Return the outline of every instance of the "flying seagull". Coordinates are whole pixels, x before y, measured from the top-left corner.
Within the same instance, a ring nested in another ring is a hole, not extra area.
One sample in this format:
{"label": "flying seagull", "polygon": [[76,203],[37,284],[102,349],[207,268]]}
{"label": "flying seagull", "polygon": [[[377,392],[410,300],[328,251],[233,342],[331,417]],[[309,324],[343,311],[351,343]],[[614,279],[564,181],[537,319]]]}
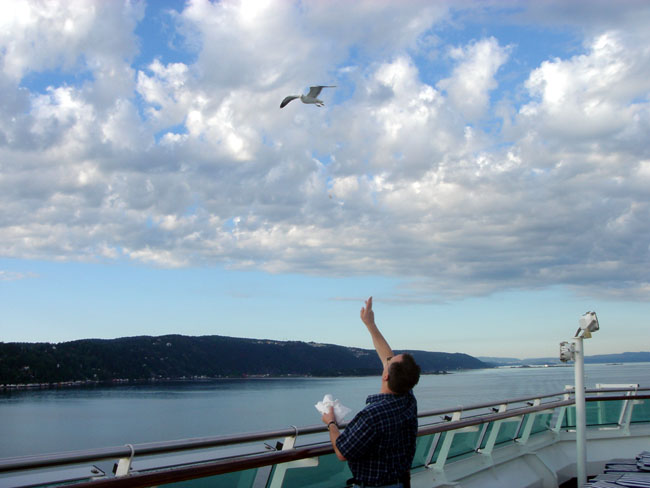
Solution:
{"label": "flying seagull", "polygon": [[317,107],[322,107],[325,103],[317,98],[323,88],[330,87],[336,87],[334,86],[311,86],[308,94],[306,95],[287,96],[281,103],[280,108],[284,108],[288,103],[295,99],[300,98],[301,101],[306,104],[316,104]]}

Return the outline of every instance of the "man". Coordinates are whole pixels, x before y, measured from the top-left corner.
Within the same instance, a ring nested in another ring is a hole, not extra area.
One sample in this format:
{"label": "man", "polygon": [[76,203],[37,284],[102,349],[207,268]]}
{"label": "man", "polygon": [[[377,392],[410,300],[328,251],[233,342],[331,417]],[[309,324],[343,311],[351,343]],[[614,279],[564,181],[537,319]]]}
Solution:
{"label": "man", "polygon": [[420,369],[410,354],[401,354],[396,356],[376,326],[370,296],[361,310],[361,319],[370,333],[375,349],[383,364],[380,393],[367,398],[365,408],[356,415],[342,433],[336,424],[333,409],[323,415],[322,420],[327,425],[334,450],[340,461],[347,461],[354,477],[354,486],[362,488],[368,487],[401,488],[408,486],[409,472],[415,452],[417,429],[417,403],[412,390],[419,380]]}

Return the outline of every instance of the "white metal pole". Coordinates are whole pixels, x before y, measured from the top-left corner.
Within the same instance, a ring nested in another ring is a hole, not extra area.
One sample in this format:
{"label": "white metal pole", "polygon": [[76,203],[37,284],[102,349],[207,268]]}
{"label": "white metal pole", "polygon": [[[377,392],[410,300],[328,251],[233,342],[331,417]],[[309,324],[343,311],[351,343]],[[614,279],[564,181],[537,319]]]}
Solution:
{"label": "white metal pole", "polygon": [[577,456],[576,463],[578,486],[582,486],[587,482],[586,465],[587,458],[586,451],[586,410],[584,380],[584,367],[583,338],[578,336],[575,340],[575,363],[574,367],[575,379],[575,400],[576,422],[576,436]]}

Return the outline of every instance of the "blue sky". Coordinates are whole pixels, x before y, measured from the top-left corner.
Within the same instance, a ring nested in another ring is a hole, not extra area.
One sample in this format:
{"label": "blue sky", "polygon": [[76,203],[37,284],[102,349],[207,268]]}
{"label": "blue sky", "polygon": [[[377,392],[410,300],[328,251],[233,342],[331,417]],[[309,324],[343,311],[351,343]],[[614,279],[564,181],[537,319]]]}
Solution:
{"label": "blue sky", "polygon": [[[602,328],[586,346],[587,354],[648,350],[650,219],[650,55],[647,50],[650,6],[643,1],[444,2],[226,1],[84,2],[3,2],[0,14],[0,331],[0,341],[50,341],[180,333],[310,341],[372,347],[357,314],[367,296],[374,295],[378,322],[393,347],[512,357],[556,356],[559,342],[572,336],[581,313],[596,310]],[[280,100],[316,84],[337,85],[322,92],[323,108],[294,101],[280,110]]]}

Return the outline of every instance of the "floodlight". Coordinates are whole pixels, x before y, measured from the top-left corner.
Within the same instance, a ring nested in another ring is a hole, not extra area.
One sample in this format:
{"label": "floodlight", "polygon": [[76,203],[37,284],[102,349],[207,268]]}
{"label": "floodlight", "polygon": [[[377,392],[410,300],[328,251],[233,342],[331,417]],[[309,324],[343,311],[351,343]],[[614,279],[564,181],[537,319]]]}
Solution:
{"label": "floodlight", "polygon": [[579,328],[576,333],[574,337],[590,338],[592,332],[599,330],[599,323],[595,312],[587,312],[581,316],[579,320]]}
{"label": "floodlight", "polygon": [[575,350],[574,344],[566,341],[560,342],[560,360],[563,362],[574,360],[574,356]]}

